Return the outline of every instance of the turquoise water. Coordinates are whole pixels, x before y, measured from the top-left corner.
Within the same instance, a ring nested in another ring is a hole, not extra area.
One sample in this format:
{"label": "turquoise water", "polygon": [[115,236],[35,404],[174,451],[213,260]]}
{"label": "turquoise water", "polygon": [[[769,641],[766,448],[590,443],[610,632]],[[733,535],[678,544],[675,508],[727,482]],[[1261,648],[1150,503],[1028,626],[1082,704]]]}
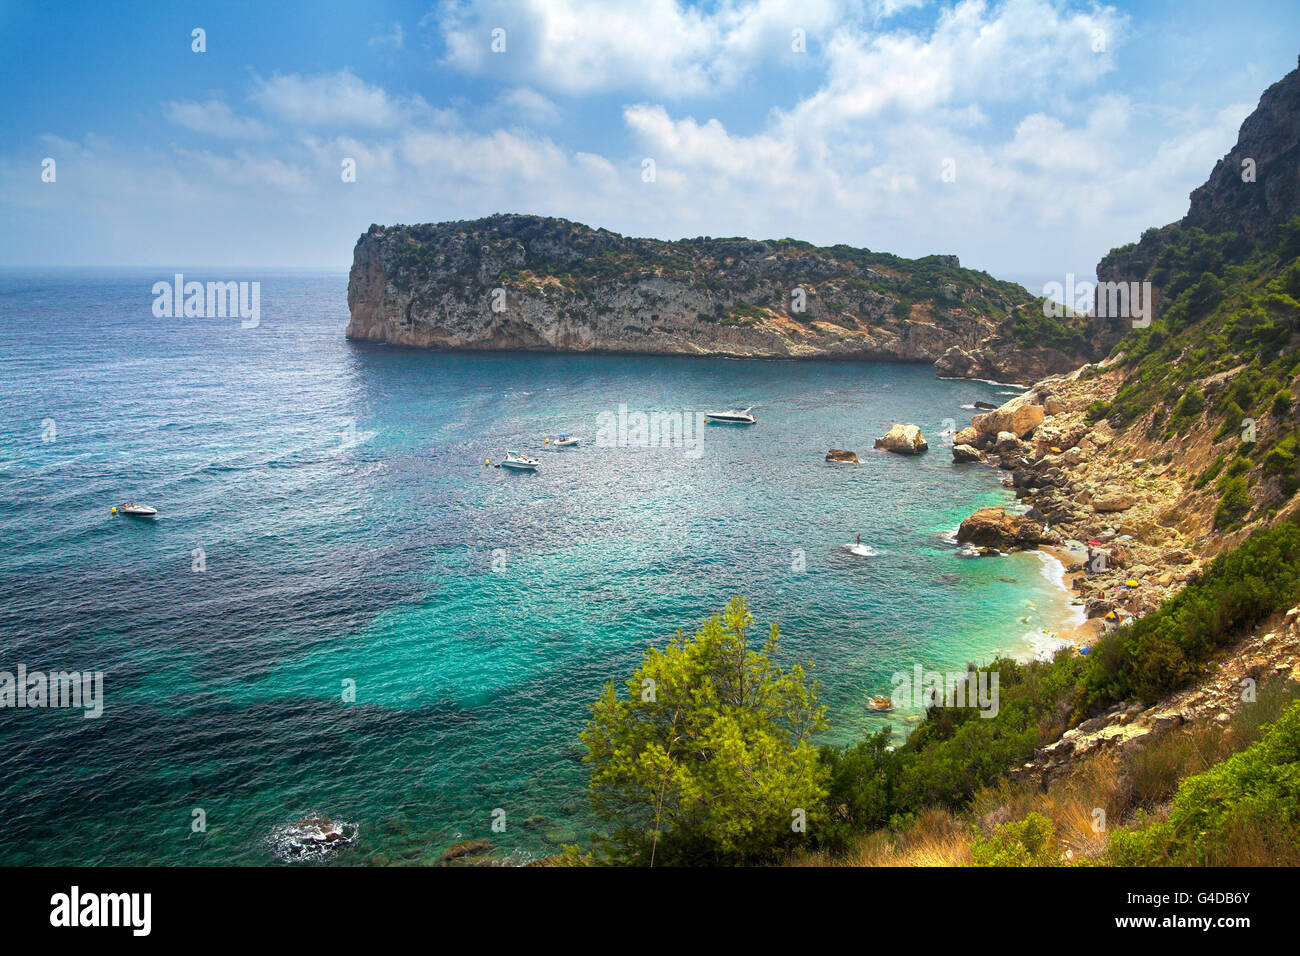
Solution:
{"label": "turquoise water", "polygon": [[[975,507],[1012,500],[992,468],[953,465],[937,437],[947,419],[965,425],[973,400],[1004,401],[1005,387],[938,380],[925,365],[420,352],[346,343],[346,275],[235,276],[262,281],[260,327],[244,330],[237,319],[154,319],[150,286],[169,272],[0,273],[0,487],[2,494],[0,669],[103,670],[106,708],[98,720],[67,710],[0,709],[0,863],[276,863],[271,837],[290,821],[318,812],[358,825],[358,838],[331,858],[338,863],[419,861],[459,838],[484,837],[519,861],[549,852],[589,830],[578,731],[602,683],[625,680],[644,651],[745,593],[759,624],[781,623],[783,661],[813,664],[838,743],[908,715],[868,715],[863,697],[889,691],[889,674],[916,664],[941,669],[1029,648],[1026,636],[1061,623],[1060,595],[1035,555],[964,561],[945,537]],[[753,402],[757,426],[705,428],[698,457],[681,448],[550,447],[542,439],[565,431],[595,439],[601,413],[703,410]],[[935,448],[916,459],[871,452],[871,441],[895,420],[919,423]],[[484,467],[511,448],[542,459],[535,475]],[[109,515],[110,504],[145,501],[161,511],[150,523]],[[826,465],[827,447],[857,449],[862,466]],[[490,832],[495,808],[506,810],[506,833]],[[845,550],[858,534],[875,556]],[[200,809],[207,831],[190,827]]]}

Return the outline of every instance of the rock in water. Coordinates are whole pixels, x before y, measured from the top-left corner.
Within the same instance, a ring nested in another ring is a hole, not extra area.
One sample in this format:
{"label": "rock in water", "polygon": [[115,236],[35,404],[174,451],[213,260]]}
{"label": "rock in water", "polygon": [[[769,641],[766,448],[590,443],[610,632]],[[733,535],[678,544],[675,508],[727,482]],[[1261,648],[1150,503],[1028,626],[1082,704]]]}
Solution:
{"label": "rock in water", "polygon": [[440,858],[441,862],[448,863],[465,857],[486,854],[491,848],[491,841],[487,839],[473,839],[469,840],[463,840],[453,844],[443,851]]}
{"label": "rock in water", "polygon": [[1047,532],[1041,523],[1024,515],[1007,514],[1003,507],[987,507],[980,509],[960,524],[957,535],[957,543],[968,543],[980,546],[1008,550],[1034,548],[1041,544],[1059,543],[1058,537]]}
{"label": "rock in water", "polygon": [[271,842],[277,856],[288,861],[324,856],[356,839],[358,829],[357,825],[334,820],[328,816],[318,815],[300,819],[282,828],[272,835]]}
{"label": "rock in water", "polygon": [[874,447],[901,454],[917,454],[927,450],[928,446],[918,426],[910,424],[894,424],[887,434],[875,440]]}
{"label": "rock in water", "polygon": [[955,462],[974,462],[984,460],[986,456],[983,452],[969,445],[963,444],[956,444],[953,448],[953,458]]}
{"label": "rock in water", "polygon": [[830,449],[825,456],[825,460],[829,462],[859,463],[859,460],[855,452],[849,450],[835,449]]}

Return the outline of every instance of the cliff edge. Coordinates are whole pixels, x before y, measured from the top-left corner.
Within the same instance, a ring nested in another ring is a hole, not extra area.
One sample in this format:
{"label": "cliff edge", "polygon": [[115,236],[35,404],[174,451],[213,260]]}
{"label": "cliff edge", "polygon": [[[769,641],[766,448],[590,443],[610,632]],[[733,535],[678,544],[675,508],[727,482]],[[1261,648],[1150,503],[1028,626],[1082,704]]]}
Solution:
{"label": "cliff edge", "polygon": [[631,238],[561,219],[501,213],[481,220],[407,226],[372,226],[357,242],[349,282],[349,338],[425,348],[594,352],[787,358],[841,358],[938,362],[939,374],[1025,381],[1073,367],[1096,356],[1096,347],[1083,332],[1083,322],[1059,324],[1052,339],[1041,336],[1041,303],[1020,286],[961,266],[955,257],[937,255],[914,260],[847,246],[817,247],[801,241],[698,238],[671,242]]}

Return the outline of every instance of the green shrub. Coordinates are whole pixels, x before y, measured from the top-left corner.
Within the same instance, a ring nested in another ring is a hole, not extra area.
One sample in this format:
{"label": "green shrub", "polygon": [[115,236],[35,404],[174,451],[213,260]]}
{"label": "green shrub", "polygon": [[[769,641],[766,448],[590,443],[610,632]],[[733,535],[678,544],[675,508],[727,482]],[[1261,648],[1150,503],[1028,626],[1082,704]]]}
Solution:
{"label": "green shrub", "polygon": [[1248,482],[1245,476],[1226,473],[1219,479],[1217,486],[1220,492],[1220,498],[1214,516],[1214,527],[1218,530],[1232,530],[1249,512],[1251,505]]}
{"label": "green shrub", "polygon": [[1088,424],[1093,424],[1105,418],[1110,414],[1112,406],[1110,402],[1102,400],[1097,400],[1090,403],[1087,407],[1085,413],[1085,419]]}
{"label": "green shrub", "polygon": [[1178,788],[1167,820],[1114,831],[1108,841],[1106,861],[1119,866],[1238,866],[1262,863],[1293,866],[1300,863],[1300,702],[1296,702],[1266,732],[1261,740],[1203,773],[1184,780]]}
{"label": "green shrub", "polygon": [[1197,490],[1201,489],[1210,482],[1215,480],[1221,471],[1226,460],[1226,452],[1220,452],[1213,461],[1206,469],[1196,480],[1193,487]]}
{"label": "green shrub", "polygon": [[1200,581],[1190,584],[1152,613],[1100,639],[1087,659],[1077,703],[1079,712],[1087,713],[1098,707],[1130,698],[1152,701],[1197,676],[1212,653],[1244,629],[1300,601],[1300,526],[1289,522],[1256,533],[1234,551],[1218,556],[1205,570]]}
{"label": "green shrub", "polygon": [[814,833],[824,820],[825,769],[808,738],[825,728],[824,707],[817,703],[817,687],[798,665],[785,671],[774,662],[780,634],[775,624],[757,651],[749,646],[749,632],[754,622],[742,597],[735,597],[690,638],[680,632],[664,651],[651,647],[627,683],[628,697],[620,697],[612,681],[592,707],[592,718],[580,737],[588,748],[589,798],[598,817],[616,827],[610,845],[616,859],[646,863],[732,863],[774,861],[803,839],[791,826],[793,810],[802,808]]}
{"label": "green shrub", "polygon": [[971,843],[972,865],[980,867],[1034,866],[1053,866],[1061,864],[1061,853],[1052,820],[1036,812],[1031,812],[1024,819],[999,825],[988,840],[976,836]]}

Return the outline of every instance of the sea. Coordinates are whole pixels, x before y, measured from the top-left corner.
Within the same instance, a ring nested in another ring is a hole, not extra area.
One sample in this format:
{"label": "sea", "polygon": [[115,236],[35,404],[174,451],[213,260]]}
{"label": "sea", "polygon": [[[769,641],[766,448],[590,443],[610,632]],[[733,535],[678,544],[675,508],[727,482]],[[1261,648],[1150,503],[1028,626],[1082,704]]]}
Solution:
{"label": "sea", "polygon": [[[435,862],[457,840],[490,838],[495,859],[523,864],[593,838],[580,733],[604,684],[624,687],[648,647],[661,647],[743,594],[755,618],[754,640],[779,624],[781,664],[802,663],[819,683],[830,726],[822,742],[843,746],[888,725],[901,741],[918,716],[906,708],[878,715],[864,705],[900,672],[958,670],[1001,654],[1042,655],[1073,616],[1056,562],[1034,553],[970,559],[953,542],[957,524],[979,506],[1015,503],[998,470],[980,464],[954,465],[947,447],[980,402],[1003,403],[1016,385],[939,379],[927,364],[409,350],[345,340],[347,273],[305,271],[239,275],[260,284],[260,319],[158,317],[153,286],[179,272],[196,281],[228,281],[224,270],[0,270],[0,674],[80,674],[101,676],[100,708],[0,705],[0,865],[200,864],[339,865]],[[914,458],[871,449],[894,421],[919,424],[932,447]],[[753,405],[754,426],[700,426],[703,411]],[[344,836],[323,844],[300,840],[303,819],[335,820]],[[539,459],[535,473],[494,467],[511,450]],[[157,508],[151,520],[111,512],[127,501]],[[856,450],[858,465],[826,463],[828,448]],[[565,432],[585,439],[578,447],[555,447]],[[654,443],[636,423],[655,419]]]}

